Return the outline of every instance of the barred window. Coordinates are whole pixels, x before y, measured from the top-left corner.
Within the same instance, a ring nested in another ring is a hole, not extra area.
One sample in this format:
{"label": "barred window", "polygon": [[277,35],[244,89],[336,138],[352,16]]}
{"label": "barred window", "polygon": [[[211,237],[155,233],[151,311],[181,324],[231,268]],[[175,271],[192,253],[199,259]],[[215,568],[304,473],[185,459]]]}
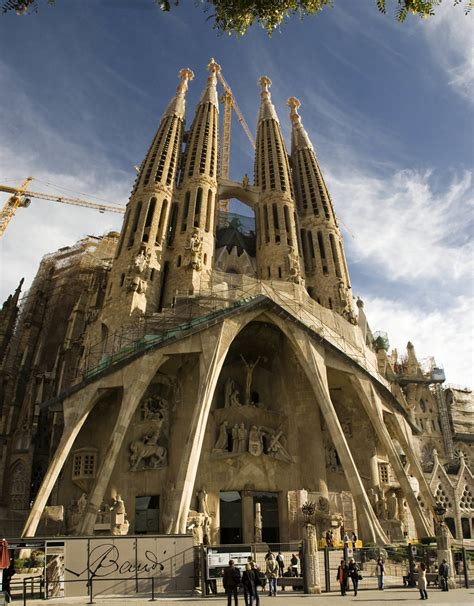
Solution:
{"label": "barred window", "polygon": [[73,474],[72,472],[73,479],[90,478],[95,478],[97,471],[97,464],[98,454],[97,449],[88,448],[76,451],[73,455]]}
{"label": "barred window", "polygon": [[387,484],[389,481],[389,475],[388,464],[379,464],[379,476],[381,483],[383,483]]}

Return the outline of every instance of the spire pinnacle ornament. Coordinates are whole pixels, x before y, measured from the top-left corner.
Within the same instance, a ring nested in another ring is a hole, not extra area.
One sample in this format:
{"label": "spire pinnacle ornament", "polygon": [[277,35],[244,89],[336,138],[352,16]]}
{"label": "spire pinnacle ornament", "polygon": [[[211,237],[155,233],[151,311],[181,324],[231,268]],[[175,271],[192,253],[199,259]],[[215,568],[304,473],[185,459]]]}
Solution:
{"label": "spire pinnacle ornament", "polygon": [[278,122],[279,122],[276,112],[271,100],[271,95],[269,89],[272,84],[272,82],[268,76],[263,75],[259,78],[258,83],[262,89],[260,94],[261,98],[261,104],[259,117],[259,121],[269,119],[273,119]]}
{"label": "spire pinnacle ornament", "polygon": [[188,82],[194,78],[194,74],[192,70],[188,68],[182,68],[178,74],[178,76],[181,80],[176,90],[176,94],[170,102],[161,119],[171,115],[175,115],[181,118],[184,118],[185,112],[185,97],[188,90]]}

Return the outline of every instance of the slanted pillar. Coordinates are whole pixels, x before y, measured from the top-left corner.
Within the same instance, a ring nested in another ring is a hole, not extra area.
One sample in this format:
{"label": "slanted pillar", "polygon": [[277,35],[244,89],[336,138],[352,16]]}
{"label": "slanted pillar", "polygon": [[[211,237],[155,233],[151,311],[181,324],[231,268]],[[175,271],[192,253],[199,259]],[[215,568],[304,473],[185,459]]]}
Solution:
{"label": "slanted pillar", "polygon": [[45,475],[22,533],[22,537],[34,537],[43,512],[49,498],[60,473],[65,463],[77,436],[100,394],[95,386],[93,391],[85,389],[81,394],[73,396],[70,400],[63,403],[64,411],[64,419],[65,423],[62,436],[59,443],[54,456]]}
{"label": "slanted pillar", "polygon": [[417,500],[394,446],[388,431],[383,421],[382,403],[378,395],[369,381],[356,376],[351,376],[350,380],[357,393],[381,443],[387,454],[392,467],[403,491],[409,507],[413,516],[418,537],[431,536],[432,532]]}
{"label": "slanted pillar", "polygon": [[301,361],[313,388],[332,441],[336,449],[344,471],[349,488],[356,506],[359,532],[364,541],[371,541],[379,544],[388,542],[387,537],[373,511],[356,465],[353,458],[333,404],[330,395],[323,352],[307,338],[305,344],[297,342],[302,351]]}
{"label": "slanted pillar", "polygon": [[124,439],[133,415],[141,399],[162,362],[164,356],[160,355],[147,369],[141,367],[141,372],[132,380],[132,376],[124,380],[124,389],[119,412],[114,426],[111,433],[105,456],[88,498],[86,509],[77,534],[82,535],[88,535],[93,534],[94,524],[107,487]]}

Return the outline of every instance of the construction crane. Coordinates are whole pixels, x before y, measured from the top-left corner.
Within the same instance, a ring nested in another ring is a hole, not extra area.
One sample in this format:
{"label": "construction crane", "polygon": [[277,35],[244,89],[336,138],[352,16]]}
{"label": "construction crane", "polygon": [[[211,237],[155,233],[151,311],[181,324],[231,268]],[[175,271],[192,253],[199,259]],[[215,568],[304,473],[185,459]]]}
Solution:
{"label": "construction crane", "polygon": [[27,208],[31,202],[31,198],[35,198],[53,201],[66,204],[90,208],[97,210],[102,213],[107,212],[112,212],[121,214],[125,214],[125,207],[94,202],[78,198],[74,198],[30,191],[29,186],[33,178],[29,176],[18,189],[16,188],[0,185],[0,192],[11,193],[11,197],[6,201],[0,213],[0,237],[3,235],[8,225],[14,216],[18,208]]}
{"label": "construction crane", "polygon": [[[255,142],[252,134],[240,110],[230,87],[219,70],[216,75],[224,89],[224,93],[221,98],[221,102],[223,102],[224,106],[223,128],[221,150],[221,157],[220,176],[228,180],[229,174],[230,147],[231,125],[231,115],[233,108],[242,127],[253,148],[255,148]],[[219,200],[219,210],[228,213],[229,200]]]}

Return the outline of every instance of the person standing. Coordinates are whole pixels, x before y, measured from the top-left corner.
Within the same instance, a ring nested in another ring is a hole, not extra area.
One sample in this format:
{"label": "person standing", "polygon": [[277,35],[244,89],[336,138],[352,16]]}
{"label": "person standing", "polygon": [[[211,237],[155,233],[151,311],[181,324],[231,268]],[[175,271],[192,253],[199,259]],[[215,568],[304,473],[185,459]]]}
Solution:
{"label": "person standing", "polygon": [[282,554],[280,550],[276,556],[276,560],[278,564],[279,570],[279,576],[282,577],[283,577],[285,567],[284,563],[284,559]]}
{"label": "person standing", "polygon": [[259,606],[258,584],[259,584],[258,574],[255,569],[252,568],[251,564],[248,563],[242,576],[242,583],[244,594],[245,606]]}
{"label": "person standing", "polygon": [[443,592],[449,590],[448,580],[449,572],[449,567],[446,559],[443,559],[442,563],[440,564],[438,572],[439,584]]}
{"label": "person standing", "polygon": [[351,537],[352,547],[352,548],[354,552],[356,548],[357,536],[353,530]]}
{"label": "person standing", "polygon": [[378,580],[378,587],[379,591],[384,589],[384,584],[385,568],[383,559],[380,556],[377,561],[376,570],[376,572]]}
{"label": "person standing", "polygon": [[237,606],[238,604],[238,587],[241,579],[241,575],[240,571],[234,564],[234,560],[229,560],[229,566],[224,570],[223,579],[223,584],[227,598],[227,606],[231,606],[232,602],[232,597],[234,597],[234,605]]}
{"label": "person standing", "polygon": [[358,586],[359,578],[360,574],[358,565],[357,564],[354,559],[355,558],[351,558],[351,559],[348,566],[348,576],[351,578],[354,591],[354,596],[356,596],[358,591]]}
{"label": "person standing", "polygon": [[277,580],[279,569],[278,564],[275,559],[273,554],[270,554],[266,561],[266,576],[268,580],[269,584],[269,596],[277,596]]}
{"label": "person standing", "polygon": [[339,567],[338,567],[336,580],[338,581],[340,585],[341,595],[344,596],[346,595],[346,591],[348,576],[348,568],[345,560],[341,560]]}
{"label": "person standing", "polygon": [[292,554],[291,560],[290,560],[293,576],[296,577],[298,576],[298,559],[295,554]]}
{"label": "person standing", "polygon": [[426,566],[424,562],[419,565],[418,578],[418,586],[420,593],[420,599],[428,599],[427,589]]}

